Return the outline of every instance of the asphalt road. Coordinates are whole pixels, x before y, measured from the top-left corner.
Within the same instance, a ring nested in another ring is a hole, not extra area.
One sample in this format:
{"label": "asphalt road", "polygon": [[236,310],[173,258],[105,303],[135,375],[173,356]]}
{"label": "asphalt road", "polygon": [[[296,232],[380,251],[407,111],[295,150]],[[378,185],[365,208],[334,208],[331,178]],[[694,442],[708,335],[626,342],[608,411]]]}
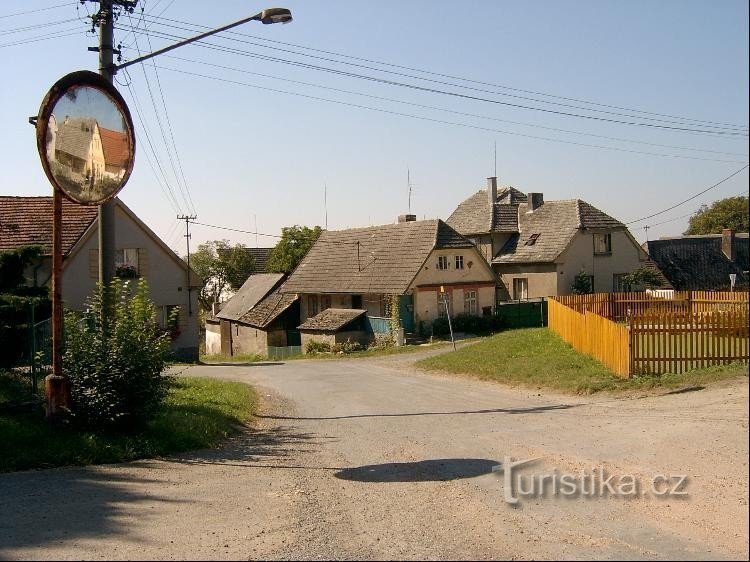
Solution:
{"label": "asphalt road", "polygon": [[[516,389],[473,380],[414,372],[408,365],[413,355],[379,359],[290,361],[284,364],[194,367],[182,374],[236,380],[255,385],[264,400],[257,427],[242,433],[221,450],[192,453],[175,458],[87,468],[70,468],[0,475],[0,559],[239,559],[485,559],[489,558],[666,559],[748,559],[748,380],[686,393],[622,399],[609,396],[573,397]],[[602,468],[625,487],[631,474],[639,487],[639,497],[591,497],[591,486],[578,494],[523,495],[537,475],[590,475]],[[656,475],[687,476],[679,496],[655,497],[649,484]],[[539,459],[515,471],[517,504],[508,504],[505,472],[493,468],[506,461]]]}

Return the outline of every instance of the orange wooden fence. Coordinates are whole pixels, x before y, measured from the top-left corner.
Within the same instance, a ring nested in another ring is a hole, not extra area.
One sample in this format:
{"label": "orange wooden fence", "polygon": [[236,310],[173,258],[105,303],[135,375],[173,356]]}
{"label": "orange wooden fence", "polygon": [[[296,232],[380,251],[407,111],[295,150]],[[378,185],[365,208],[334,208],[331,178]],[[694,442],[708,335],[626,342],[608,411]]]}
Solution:
{"label": "orange wooden fence", "polygon": [[[597,359],[619,375],[627,377],[637,374],[681,373],[693,369],[737,361],[748,363],[749,345],[748,322],[748,293],[696,292],[675,293],[675,300],[667,300],[642,293],[575,295],[550,298],[548,304],[548,327],[577,349]],[[627,320],[626,324],[612,321],[620,317]]]}
{"label": "orange wooden fence", "polygon": [[627,327],[590,312],[579,313],[552,298],[548,302],[548,327],[578,350],[595,358],[619,375],[625,377],[630,376],[629,332]]}

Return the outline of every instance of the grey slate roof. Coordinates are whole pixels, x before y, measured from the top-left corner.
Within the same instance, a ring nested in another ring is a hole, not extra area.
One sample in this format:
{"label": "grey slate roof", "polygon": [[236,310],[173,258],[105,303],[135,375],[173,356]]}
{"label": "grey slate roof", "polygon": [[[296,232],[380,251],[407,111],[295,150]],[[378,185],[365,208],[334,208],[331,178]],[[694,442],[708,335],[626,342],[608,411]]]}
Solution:
{"label": "grey slate roof", "polygon": [[221,319],[237,321],[246,314],[271,292],[284,278],[284,274],[279,273],[275,274],[264,274],[252,274],[236,293],[224,306],[216,316]]}
{"label": "grey slate roof", "polygon": [[730,290],[729,274],[733,273],[737,275],[736,288],[748,288],[748,275],[743,273],[749,269],[748,263],[750,243],[747,233],[735,234],[734,245],[735,260],[731,262],[722,251],[722,235],[691,236],[650,241],[646,244],[649,255],[676,290]]}
{"label": "grey slate roof", "polygon": [[401,294],[405,292],[433,249],[446,248],[472,248],[473,244],[441,220],[426,220],[336,231],[324,231],[283,287],[282,291],[298,293]]}
{"label": "grey slate roof", "polygon": [[[532,213],[524,213],[525,206],[521,206],[520,223],[520,233],[511,237],[492,261],[493,264],[521,263],[546,263],[554,261],[566,248],[579,229],[624,229],[625,225],[582,200],[547,201]],[[526,244],[534,233],[539,235],[533,244]]]}
{"label": "grey slate roof", "polygon": [[240,317],[238,321],[259,328],[265,328],[277,318],[286,310],[298,299],[297,295],[288,293],[282,293],[277,289],[269,294],[254,307],[245,314]]}
{"label": "grey slate roof", "polygon": [[64,121],[58,123],[58,128],[55,143],[55,149],[66,153],[83,160],[87,160],[95,128],[97,124],[96,120],[91,118],[77,118],[69,118]]}
{"label": "grey slate roof", "polygon": [[453,228],[465,235],[495,232],[518,232],[518,204],[526,202],[526,195],[513,187],[506,187],[499,190],[495,204],[490,208],[487,191],[480,190],[461,203],[446,221]]}
{"label": "grey slate roof", "polygon": [[329,308],[308,319],[297,328],[300,330],[325,331],[337,331],[344,327],[358,318],[366,314],[366,310],[358,309],[345,309]]}

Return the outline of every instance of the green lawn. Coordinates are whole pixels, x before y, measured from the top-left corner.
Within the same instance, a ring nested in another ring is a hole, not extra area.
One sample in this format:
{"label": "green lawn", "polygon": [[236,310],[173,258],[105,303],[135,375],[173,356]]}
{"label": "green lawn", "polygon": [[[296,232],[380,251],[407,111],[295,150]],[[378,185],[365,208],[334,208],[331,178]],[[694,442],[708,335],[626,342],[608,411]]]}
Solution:
{"label": "green lawn", "polygon": [[550,389],[573,393],[586,394],[601,391],[623,391],[653,388],[673,388],[703,384],[723,379],[747,376],[747,365],[734,364],[693,371],[682,374],[666,374],[659,377],[646,376],[623,380],[594,359],[579,353],[553,333],[545,328],[531,328],[506,331],[461,349],[417,362],[417,366],[430,370],[469,375],[485,380],[491,380],[508,384]]}
{"label": "green lawn", "polygon": [[253,417],[256,406],[256,395],[251,387],[241,383],[195,378],[180,378],[175,380],[164,409],[142,432],[130,434],[119,434],[78,430],[71,427],[53,427],[45,422],[40,412],[11,412],[2,407],[4,402],[29,398],[29,393],[14,376],[0,373],[0,472],[70,465],[82,465],[121,462],[141,458],[156,457],[183,451],[214,447]]}

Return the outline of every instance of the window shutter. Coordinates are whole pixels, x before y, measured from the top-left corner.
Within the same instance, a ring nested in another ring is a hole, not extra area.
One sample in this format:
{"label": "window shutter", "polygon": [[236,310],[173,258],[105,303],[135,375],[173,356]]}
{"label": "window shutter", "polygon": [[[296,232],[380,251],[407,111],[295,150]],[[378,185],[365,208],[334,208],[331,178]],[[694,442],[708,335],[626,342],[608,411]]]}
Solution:
{"label": "window shutter", "polygon": [[138,272],[139,276],[144,277],[148,277],[149,262],[147,250],[144,248],[138,248]]}
{"label": "window shutter", "polygon": [[99,254],[98,249],[89,249],[89,275],[91,279],[98,280],[99,276],[98,267],[98,260]]}

